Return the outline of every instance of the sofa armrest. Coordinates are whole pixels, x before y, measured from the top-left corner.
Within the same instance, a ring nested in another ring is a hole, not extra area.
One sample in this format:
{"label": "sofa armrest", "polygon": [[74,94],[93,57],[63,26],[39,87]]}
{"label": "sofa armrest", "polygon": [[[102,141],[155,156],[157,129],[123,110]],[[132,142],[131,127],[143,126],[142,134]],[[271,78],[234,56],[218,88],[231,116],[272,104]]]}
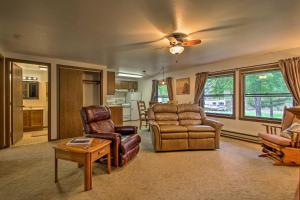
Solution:
{"label": "sofa armrest", "polygon": [[161,147],[161,143],[160,128],[158,124],[154,121],[151,121],[149,124],[151,133],[152,143],[155,151],[160,151]]}
{"label": "sofa armrest", "polygon": [[121,133],[119,134],[124,135],[137,134],[137,127],[135,126],[116,126],[115,128],[115,132],[117,133]]}
{"label": "sofa armrest", "polygon": [[216,130],[220,130],[224,125],[224,124],[218,121],[210,119],[205,119],[203,122],[203,124],[208,125],[216,129]]}

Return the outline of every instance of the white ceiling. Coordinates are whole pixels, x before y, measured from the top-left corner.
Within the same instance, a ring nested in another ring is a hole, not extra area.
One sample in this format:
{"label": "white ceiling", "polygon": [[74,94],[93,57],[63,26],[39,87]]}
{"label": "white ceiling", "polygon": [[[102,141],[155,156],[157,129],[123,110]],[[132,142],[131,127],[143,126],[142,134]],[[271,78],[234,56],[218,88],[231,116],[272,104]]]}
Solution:
{"label": "white ceiling", "polygon": [[[124,72],[141,73],[143,69],[149,75],[159,72],[161,67],[164,66],[169,70],[188,67],[247,54],[300,47],[300,0],[294,0],[162,0],[50,0],[46,1],[34,0],[27,1],[21,0],[1,0],[0,25],[0,47],[7,51],[67,59],[93,63],[104,64],[113,69]],[[197,46],[186,48],[184,52],[179,58],[179,62],[175,63],[176,58],[167,51],[168,40],[164,39],[150,44],[134,44],[138,43],[157,40],[175,31],[189,33],[202,29],[202,32],[191,35],[190,39],[200,39],[204,42]]]}

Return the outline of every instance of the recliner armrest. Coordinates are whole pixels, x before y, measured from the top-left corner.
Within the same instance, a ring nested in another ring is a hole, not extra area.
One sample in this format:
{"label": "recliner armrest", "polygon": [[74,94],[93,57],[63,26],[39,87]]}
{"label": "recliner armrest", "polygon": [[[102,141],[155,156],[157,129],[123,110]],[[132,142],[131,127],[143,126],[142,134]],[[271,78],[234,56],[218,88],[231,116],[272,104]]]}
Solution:
{"label": "recliner armrest", "polygon": [[92,134],[88,134],[84,135],[87,137],[98,138],[103,139],[107,139],[115,141],[115,142],[119,143],[121,139],[121,135],[118,133],[90,133]]}
{"label": "recliner armrest", "polygon": [[126,135],[137,134],[137,127],[135,126],[116,126],[115,128],[115,132],[118,133],[123,134],[121,135]]}
{"label": "recliner armrest", "polygon": [[222,128],[224,125],[224,124],[218,121],[210,119],[205,119],[204,121],[203,119],[203,124],[208,125],[218,130]]}

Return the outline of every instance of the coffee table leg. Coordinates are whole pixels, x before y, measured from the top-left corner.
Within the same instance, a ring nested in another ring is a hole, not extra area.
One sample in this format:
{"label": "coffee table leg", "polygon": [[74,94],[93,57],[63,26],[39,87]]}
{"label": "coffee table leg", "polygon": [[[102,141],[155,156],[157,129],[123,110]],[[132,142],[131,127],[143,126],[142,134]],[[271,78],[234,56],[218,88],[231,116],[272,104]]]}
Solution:
{"label": "coffee table leg", "polygon": [[84,185],[85,191],[91,190],[92,188],[92,166],[90,158],[90,154],[88,154],[90,153],[86,154],[85,165],[85,175],[84,180],[85,178]]}
{"label": "coffee table leg", "polygon": [[57,166],[58,168],[57,164],[58,166],[58,161],[55,155],[55,184],[58,180],[58,174],[57,169],[58,171]]}
{"label": "coffee table leg", "polygon": [[[111,156],[110,153],[107,154],[107,172],[109,174],[111,173]],[[109,151],[110,152],[110,151]]]}

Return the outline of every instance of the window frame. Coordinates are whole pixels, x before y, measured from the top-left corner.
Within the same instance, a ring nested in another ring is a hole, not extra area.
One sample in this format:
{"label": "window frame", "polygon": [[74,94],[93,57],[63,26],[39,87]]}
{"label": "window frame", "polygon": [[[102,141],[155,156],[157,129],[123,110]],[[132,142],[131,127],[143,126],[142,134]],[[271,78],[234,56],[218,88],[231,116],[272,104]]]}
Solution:
{"label": "window frame", "polygon": [[[271,65],[261,65],[253,67],[244,68],[239,70],[239,116],[239,120],[249,121],[260,122],[269,123],[280,124],[282,120],[283,119],[276,119],[263,117],[245,116],[245,112],[244,108],[245,102],[245,90],[246,92],[245,83],[245,75],[248,74],[260,72],[270,71],[274,70],[278,70],[280,71],[279,65],[277,64],[273,64]],[[294,105],[294,101],[293,99],[293,103]]]}
{"label": "window frame", "polygon": [[165,85],[167,88],[167,84],[162,84],[162,81],[159,81],[159,83],[157,87],[157,100],[159,103],[163,103],[164,102],[159,102],[158,99],[161,98],[168,98],[168,103],[169,101],[169,95],[168,94],[165,96],[159,96],[159,91],[158,93],[159,89],[158,89],[160,85]]}
{"label": "window frame", "polygon": [[[232,93],[233,100],[232,105],[233,103],[233,107],[232,109],[233,113],[231,114],[226,114],[212,113],[206,112],[204,111],[206,115],[210,117],[220,118],[235,119],[236,119],[236,70],[227,70],[225,71],[221,71],[217,72],[209,73],[208,78],[215,77],[221,77],[231,75],[233,76],[233,95]],[[200,105],[203,109],[204,110],[204,96],[205,98],[204,91],[201,97]]]}

